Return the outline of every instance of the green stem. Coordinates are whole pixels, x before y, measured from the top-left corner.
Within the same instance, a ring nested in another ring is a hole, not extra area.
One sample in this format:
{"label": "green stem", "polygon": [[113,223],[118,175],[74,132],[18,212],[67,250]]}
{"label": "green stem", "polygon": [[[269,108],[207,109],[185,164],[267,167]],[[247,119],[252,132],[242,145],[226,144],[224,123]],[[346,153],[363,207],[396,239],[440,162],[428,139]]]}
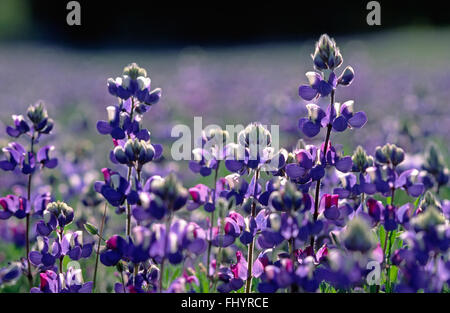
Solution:
{"label": "green stem", "polygon": [[[30,213],[27,213],[26,216],[26,222],[25,220],[26,226],[25,240],[26,242],[26,253],[27,265],[28,269],[27,276],[30,287],[30,289],[33,285],[33,277],[31,269],[31,264],[29,256],[30,252]],[[28,176],[27,195],[27,201],[30,205],[31,197],[32,174],[31,172]],[[35,140],[34,133],[31,138],[31,146],[30,151],[34,156],[34,142]]]}
{"label": "green stem", "polygon": [[[63,261],[64,257],[62,254],[59,259],[59,272],[60,274],[63,273]],[[60,243],[62,242],[64,234],[64,227],[61,227],[59,230],[59,232],[57,231],[59,237]]]}
{"label": "green stem", "polygon": [[[126,232],[127,236],[130,236],[131,232],[131,205],[130,205],[127,200],[127,217]],[[131,183],[131,179],[132,167],[130,166],[129,165],[128,170],[127,180],[129,184]]]}
{"label": "green stem", "polygon": [[[131,205],[130,205],[127,200],[127,217],[126,232],[127,236],[130,236],[131,232]],[[130,120],[133,121],[133,116],[135,107],[134,106],[134,97],[131,98],[132,103],[130,115]],[[132,170],[132,166],[129,166],[128,169],[128,173],[127,180],[130,185],[131,183],[131,178]],[[130,139],[130,134],[128,134],[128,139]]]}
{"label": "green stem", "polygon": [[170,203],[169,208],[169,214],[166,221],[165,233],[164,250],[164,254],[161,263],[160,269],[159,288],[159,292],[162,293],[163,289],[163,278],[165,263],[165,254],[167,250],[167,248],[169,237],[170,228],[171,224],[172,212],[172,206]]}
{"label": "green stem", "polygon": [[[251,292],[252,282],[252,278],[253,258],[255,239],[256,236],[254,236],[253,239],[249,245],[248,250],[247,259],[248,267],[246,284],[245,289],[245,293],[249,293]],[[252,203],[251,216],[254,218],[256,215],[256,196],[258,183],[259,175],[259,169],[257,169],[255,173],[255,177],[253,195],[254,198]]]}
{"label": "green stem", "polygon": [[[215,208],[211,213],[211,222],[210,226],[209,237],[207,255],[207,275],[211,280],[212,278],[209,273],[210,269],[211,256],[212,244],[212,238],[213,232],[212,234],[214,224],[215,216]],[[214,185],[212,191],[212,201],[214,206],[215,206],[215,202],[216,194],[217,183],[218,173],[220,165],[220,161],[218,161],[216,169],[215,168]],[[217,266],[217,261],[216,263],[216,268]]]}
{"label": "green stem", "polygon": [[[386,265],[386,292],[388,286],[390,291],[390,264],[389,264],[391,252],[393,231],[389,231],[386,235],[384,251],[384,254],[386,257],[385,261]],[[395,193],[395,189],[394,187],[392,189],[391,204],[394,208]],[[387,242],[388,237],[389,237],[389,241]],[[395,171],[395,166],[394,169]],[[386,251],[387,248],[387,253]]]}
{"label": "green stem", "polygon": [[[313,215],[314,221],[317,221],[318,217],[319,204],[320,200],[320,189],[321,181],[320,179],[316,181],[315,198],[315,204],[314,213]],[[326,156],[332,128],[332,124],[328,124],[324,148],[324,157],[326,160]],[[314,252],[315,239],[315,236],[311,236],[310,243],[311,246]],[[331,98],[332,99],[330,105],[334,105],[334,92],[333,90]]]}
{"label": "green stem", "polygon": [[93,282],[93,289],[95,292],[96,284],[96,280],[97,276],[98,266],[100,251],[101,241],[103,237],[103,232],[106,218],[107,208],[107,203],[106,201],[105,206],[103,216],[101,224],[99,237],[97,249],[97,253],[96,257],[94,273]]}

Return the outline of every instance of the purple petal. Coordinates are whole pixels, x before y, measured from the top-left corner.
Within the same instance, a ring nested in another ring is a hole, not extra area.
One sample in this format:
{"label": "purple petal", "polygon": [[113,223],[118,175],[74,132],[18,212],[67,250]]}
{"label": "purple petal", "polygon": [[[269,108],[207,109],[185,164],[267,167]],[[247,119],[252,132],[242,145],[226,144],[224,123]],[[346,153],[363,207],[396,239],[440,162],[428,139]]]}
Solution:
{"label": "purple petal", "polygon": [[317,91],[311,87],[307,85],[303,85],[299,87],[299,96],[305,100],[309,101],[313,99],[317,96]]}
{"label": "purple petal", "polygon": [[417,184],[415,184],[407,188],[408,194],[414,197],[417,197],[424,193],[424,189],[425,189],[423,184],[419,183]]}
{"label": "purple petal", "polygon": [[105,135],[106,135],[111,133],[113,128],[112,128],[108,122],[104,121],[98,121],[97,124],[97,129],[100,134]]}
{"label": "purple petal", "polygon": [[305,135],[311,138],[317,135],[320,131],[320,125],[317,123],[313,123],[312,121],[308,120],[302,124],[302,130]]}
{"label": "purple petal", "polygon": [[348,120],[348,122],[351,126],[355,128],[359,128],[363,127],[366,123],[367,121],[367,117],[365,113],[361,111],[354,114],[353,117]]}
{"label": "purple petal", "polygon": [[338,161],[336,163],[336,168],[340,171],[345,173],[350,171],[352,169],[353,163],[352,158],[348,156],[342,158]]}
{"label": "purple petal", "polygon": [[345,117],[341,115],[335,119],[334,120],[332,124],[333,130],[340,132],[345,131],[348,127],[347,121]]}
{"label": "purple petal", "polygon": [[296,164],[287,164],[286,167],[286,174],[291,178],[296,179],[304,175],[305,171],[303,168]]}

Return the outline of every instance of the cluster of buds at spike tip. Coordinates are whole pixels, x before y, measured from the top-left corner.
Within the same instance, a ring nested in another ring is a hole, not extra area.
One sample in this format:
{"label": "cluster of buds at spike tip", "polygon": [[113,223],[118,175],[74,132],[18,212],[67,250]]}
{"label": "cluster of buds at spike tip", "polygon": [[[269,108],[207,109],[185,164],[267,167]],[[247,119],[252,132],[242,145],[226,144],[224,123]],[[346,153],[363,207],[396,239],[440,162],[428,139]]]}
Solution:
{"label": "cluster of buds at spike tip", "polygon": [[364,173],[368,167],[370,167],[374,165],[374,161],[372,156],[368,156],[366,152],[362,146],[358,146],[354,152],[352,156],[352,159],[355,169],[356,170],[362,173]]}
{"label": "cluster of buds at spike tip", "polygon": [[168,208],[170,210],[176,211],[182,208],[186,204],[189,194],[187,189],[183,187],[181,183],[176,177],[174,173],[170,173],[167,177],[163,178],[156,178],[151,181],[150,188],[151,192],[160,198],[165,204],[169,203]]}
{"label": "cluster of buds at spike tip", "polygon": [[337,68],[342,64],[343,60],[342,56],[338,47],[337,46],[335,41],[326,34],[323,34],[319,40],[316,44],[315,51],[313,55],[311,55],[313,59],[315,67],[319,70],[333,69]]}
{"label": "cluster of buds at spike tip", "polygon": [[378,146],[376,149],[375,154],[376,161],[382,164],[391,164],[394,166],[396,166],[402,162],[403,162],[404,158],[405,158],[405,154],[403,149],[398,147],[394,144],[390,144],[388,143],[382,147]]}
{"label": "cluster of buds at spike tip", "polygon": [[43,102],[39,102],[34,105],[30,106],[27,111],[27,115],[30,120],[33,124],[34,130],[40,133],[48,134],[53,128],[53,124],[54,124],[52,119],[49,119],[47,111]]}
{"label": "cluster of buds at spike tip", "polygon": [[306,73],[308,84],[299,86],[299,94],[301,98],[308,101],[322,97],[326,97],[336,89],[337,85],[348,86],[352,83],[355,73],[351,66],[347,66],[338,77],[334,70],[340,67],[343,61],[343,58],[334,40],[329,37],[328,35],[324,34],[320,38],[316,45],[314,53],[311,56],[313,60],[315,69],[319,72],[311,71]]}
{"label": "cluster of buds at spike tip", "polygon": [[342,241],[347,249],[351,251],[359,251],[363,253],[368,251],[375,247],[375,240],[372,232],[369,226],[365,220],[359,217],[355,217],[349,222],[345,231],[344,230]]}
{"label": "cluster of buds at spike tip", "polygon": [[109,93],[124,100],[134,97],[144,104],[151,105],[157,103],[161,96],[161,89],[157,88],[151,91],[151,79],[147,75],[146,70],[140,67],[135,63],[132,63],[124,68],[122,76],[115,79],[109,78],[107,82]]}
{"label": "cluster of buds at spike tip", "polygon": [[64,227],[68,225],[73,221],[74,217],[74,212],[73,208],[72,208],[65,203],[61,201],[56,201],[58,202],[52,202],[48,204],[46,209],[44,212],[44,218],[47,219],[49,218],[45,216],[52,215],[57,219],[59,227]]}
{"label": "cluster of buds at spike tip", "polygon": [[229,138],[229,132],[218,127],[213,127],[215,128],[208,129],[204,131],[203,132],[202,137],[203,143],[204,145],[207,141],[212,146],[224,146],[227,142]]}
{"label": "cluster of buds at spike tip", "polygon": [[155,154],[155,150],[149,141],[140,140],[136,138],[133,139],[128,139],[124,146],[116,146],[113,152],[116,159],[119,163],[124,164],[131,166],[137,165],[139,171],[143,165],[153,160]]}
{"label": "cluster of buds at spike tip", "polygon": [[414,227],[417,232],[423,230],[425,231],[430,230],[440,225],[444,225],[446,222],[444,215],[439,211],[439,209],[434,206],[429,206],[424,212],[419,214],[412,219],[411,223]]}
{"label": "cluster of buds at spike tip", "polygon": [[304,202],[303,193],[297,189],[295,184],[288,181],[284,183],[279,181],[274,184],[274,188],[279,188],[279,191],[274,191],[270,196],[269,201],[270,207],[278,211],[286,211],[284,212],[296,211],[301,208]]}
{"label": "cluster of buds at spike tip", "polygon": [[[32,125],[33,131],[39,134],[49,134],[53,128],[54,124],[53,120],[49,118],[44,103],[40,101],[35,104],[30,106],[27,111],[27,116]],[[22,135],[30,132],[31,128],[29,124],[25,119],[23,115],[11,115],[14,122],[14,126],[7,126],[6,131],[9,136],[16,138],[20,137]]]}
{"label": "cluster of buds at spike tip", "polygon": [[445,185],[448,183],[450,174],[449,175],[449,170],[446,166],[442,155],[438,149],[433,143],[428,148],[426,154],[425,161],[423,167],[424,171],[425,170],[434,177],[438,185]]}
{"label": "cluster of buds at spike tip", "polygon": [[271,134],[262,124],[257,122],[254,122],[250,124],[243,130],[238,134],[238,140],[241,145],[248,148],[249,147],[256,146],[264,148],[271,145],[271,141],[272,139]]}

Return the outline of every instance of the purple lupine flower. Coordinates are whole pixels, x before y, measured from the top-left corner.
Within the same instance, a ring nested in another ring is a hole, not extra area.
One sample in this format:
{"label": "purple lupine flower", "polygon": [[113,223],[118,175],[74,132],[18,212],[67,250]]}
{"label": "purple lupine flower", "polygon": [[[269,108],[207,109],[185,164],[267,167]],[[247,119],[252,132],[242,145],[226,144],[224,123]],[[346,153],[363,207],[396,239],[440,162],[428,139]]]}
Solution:
{"label": "purple lupine flower", "polygon": [[20,137],[21,135],[29,132],[30,128],[28,124],[24,119],[25,118],[21,115],[12,115],[12,118],[14,122],[14,126],[15,127],[7,126],[6,131],[9,136],[16,138]]}
{"label": "purple lupine flower", "polygon": [[120,109],[116,106],[108,106],[107,109],[108,117],[108,121],[104,121],[102,120],[97,122],[97,129],[100,134],[105,135],[111,135],[112,138],[117,140],[124,139],[126,135],[125,132],[121,126],[121,118]]}
{"label": "purple lupine flower", "polygon": [[0,219],[7,219],[12,216],[14,216],[19,219],[25,218],[27,214],[31,212],[31,207],[30,203],[26,198],[19,196],[12,195],[8,195],[5,197],[0,198],[0,207],[3,209],[0,212]]}
{"label": "purple lupine flower", "polygon": [[339,77],[337,77],[334,71],[342,64],[343,60],[342,56],[334,40],[324,33],[320,38],[315,47],[315,51],[312,57],[316,70],[322,72],[320,73],[312,71],[306,73],[308,84],[299,86],[299,94],[301,98],[308,101],[319,98],[320,96],[325,97],[331,94],[332,91],[336,89],[337,85],[347,86],[350,85],[354,77],[354,69],[350,66],[346,67]]}
{"label": "purple lupine flower", "polygon": [[231,245],[235,242],[235,239],[240,237],[242,233],[246,226],[246,224],[243,216],[236,212],[230,212],[223,220],[219,220],[218,226],[213,228],[213,232],[212,245],[219,247],[227,247]]}
{"label": "purple lupine flower", "polygon": [[115,266],[128,252],[128,245],[127,241],[118,235],[114,235],[106,241],[106,249],[100,253],[100,261],[106,266]]}
{"label": "purple lupine flower", "polygon": [[29,291],[32,293],[92,293],[93,283],[91,282],[84,283],[83,281],[81,269],[75,269],[71,266],[64,275],[64,272],[58,275],[54,271],[48,270],[40,274],[40,288],[34,287]]}
{"label": "purple lupine flower", "polygon": [[327,71],[325,75],[315,72],[308,72],[305,74],[308,80],[309,85],[301,85],[299,88],[299,94],[302,99],[309,101],[321,97],[325,97],[329,95],[337,86],[338,80],[335,74],[331,71]]}
{"label": "purple lupine flower", "polygon": [[361,128],[367,123],[367,115],[362,111],[354,113],[354,100],[345,101],[342,105],[339,103],[335,103],[334,106],[329,106],[326,112],[319,107],[318,105],[311,103],[307,105],[308,113],[308,118],[301,118],[298,123],[299,127],[306,136],[313,137],[319,133],[321,127],[327,127],[327,125],[332,125],[332,130],[338,132],[344,131],[348,128]]}
{"label": "purple lupine flower", "polygon": [[171,264],[179,264],[184,259],[183,252],[199,255],[205,251],[207,246],[206,241],[206,232],[196,224],[192,222],[188,223],[183,220],[176,219],[172,224],[167,235],[165,225],[159,224],[153,224],[151,228],[152,232],[151,237],[150,252],[150,256],[159,262],[164,259],[167,258]]}
{"label": "purple lupine flower", "polygon": [[345,174],[340,176],[340,187],[337,187],[333,189],[333,194],[337,194],[342,199],[354,199],[358,196],[359,196],[361,192],[360,188],[361,189],[359,184],[357,184],[357,179],[355,175],[351,173],[347,173]]}
{"label": "purple lupine flower", "polygon": [[326,218],[330,220],[334,220],[338,219],[340,214],[338,206],[339,195],[336,195],[324,194],[321,199],[320,201],[319,208],[319,214],[323,213]]}
{"label": "purple lupine flower", "polygon": [[117,207],[122,207],[130,191],[131,187],[127,180],[118,173],[111,170],[107,168],[103,168],[102,171],[104,178],[104,182],[99,181],[95,183],[94,187],[97,192],[103,195],[103,196],[112,206]]}
{"label": "purple lupine flower", "polygon": [[91,255],[93,248],[93,243],[91,242],[87,243],[83,241],[83,235],[82,231],[78,231],[74,232],[70,232],[64,235],[61,241],[61,251],[62,255],[66,255],[70,257],[71,260],[78,260],[81,258],[87,258]]}
{"label": "purple lupine flower", "polygon": [[247,270],[248,266],[247,262],[240,251],[237,251],[236,254],[237,263],[233,264],[228,268],[219,268],[219,280],[223,283],[218,286],[217,290],[222,293],[227,293],[233,291],[239,290],[244,284],[244,282],[247,278]]}
{"label": "purple lupine flower", "polygon": [[56,201],[58,202],[53,202],[48,204],[47,207],[44,212],[44,216],[50,214],[54,216],[55,216],[57,223],[59,227],[63,228],[73,222],[74,216],[74,212],[73,208],[72,208],[65,203],[60,201]]}
{"label": "purple lupine flower", "polygon": [[[197,184],[197,185],[191,188],[189,188],[189,193],[191,197],[191,200],[188,200],[187,207],[188,210],[191,211],[197,209],[198,207],[206,205],[208,203],[212,204],[210,201],[210,195],[212,191],[209,187],[203,184]],[[206,206],[205,209],[206,211]]]}
{"label": "purple lupine flower", "polygon": [[21,277],[22,272],[20,263],[18,262],[9,263],[6,267],[0,268],[0,287],[7,285],[11,285],[15,284],[17,280]]}
{"label": "purple lupine flower", "polygon": [[306,186],[304,191],[307,191],[311,182],[316,181],[322,178],[325,173],[324,168],[322,164],[316,164],[315,161],[317,158],[318,149],[312,145],[308,145],[301,149],[297,149],[293,151],[293,162],[288,161],[285,167],[286,174],[292,181]]}
{"label": "purple lupine flower", "polygon": [[124,68],[123,75],[115,79],[108,79],[108,90],[112,95],[120,98],[126,100],[133,96],[143,103],[149,106],[158,102],[161,96],[161,89],[158,88],[151,91],[151,81],[146,72],[145,69],[139,67],[136,63],[133,63]]}
{"label": "purple lupine flower", "polygon": [[256,169],[260,166],[268,163],[272,164],[273,160],[279,160],[279,152],[275,151],[271,146],[272,137],[270,132],[259,122],[253,122],[238,134],[238,143],[229,143],[226,147],[226,155],[225,166],[229,171],[241,174],[247,173],[248,171]]}
{"label": "purple lupine flower", "polygon": [[43,146],[37,153],[37,162],[41,164],[44,167],[51,169],[55,168],[58,164],[58,159],[56,158],[50,158],[49,153],[55,149],[55,147],[53,146]]}
{"label": "purple lupine flower", "polygon": [[55,266],[55,262],[60,258],[61,254],[61,246],[59,240],[53,239],[48,238],[50,237],[37,237],[38,245],[38,250],[34,250],[29,253],[29,258],[31,263],[35,266],[43,270],[52,270]]}
{"label": "purple lupine flower", "polygon": [[[362,283],[362,281],[367,275],[365,266],[369,260],[363,257],[357,257],[356,254],[351,253],[349,254],[339,249],[329,249],[326,263],[325,261],[321,266],[317,268],[314,274],[318,281],[324,281],[336,288],[344,289],[349,288],[353,288]],[[364,263],[364,267],[360,265]]]}
{"label": "purple lupine flower", "polygon": [[201,138],[199,138],[200,143],[200,147],[192,150],[194,160],[189,162],[189,166],[190,170],[203,176],[209,176],[213,170],[216,170],[219,164],[219,161],[224,159],[226,155],[226,151],[225,146],[229,136],[228,132],[223,130],[219,128],[212,128],[214,129],[204,130],[202,132]]}
{"label": "purple lupine flower", "polygon": [[394,188],[402,188],[406,190],[409,195],[413,197],[417,197],[423,194],[425,190],[425,186],[421,183],[416,183],[415,181],[419,173],[420,172],[416,169],[413,169],[402,172],[395,181]]}
{"label": "purple lupine flower", "polygon": [[279,289],[283,289],[291,286],[296,280],[294,269],[294,265],[291,259],[287,257],[282,256],[272,265],[266,266],[264,272],[261,276],[261,282],[258,286],[259,292],[268,293],[274,293]]}
{"label": "purple lupine flower", "polygon": [[187,289],[186,286],[187,284],[192,292],[193,285],[199,285],[199,281],[197,277],[194,275],[190,275],[185,271],[183,271],[183,275],[175,279],[170,285],[167,291],[169,293],[186,293]]}
{"label": "purple lupine flower", "polygon": [[160,220],[170,212],[174,212],[179,210],[185,206],[188,200],[189,195],[188,190],[185,189],[172,172],[167,177],[163,178],[156,175],[149,178],[142,190],[137,192],[138,196],[137,198],[135,193],[130,193],[129,201],[131,205],[136,205],[133,209],[133,216],[139,220],[143,220],[153,218]]}
{"label": "purple lupine flower", "polygon": [[113,286],[116,293],[148,293],[157,291],[159,272],[160,272],[157,266],[153,265],[149,266],[151,267],[139,266],[137,276],[134,271],[134,267],[130,264],[125,272],[125,286],[121,283],[117,283]]}
{"label": "purple lupine flower", "polygon": [[0,168],[6,171],[12,171],[18,167],[22,173],[27,175],[32,173],[35,171],[36,163],[35,156],[31,152],[27,152],[24,147],[20,143],[13,142],[3,149],[4,154],[5,152],[6,160],[0,161]]}

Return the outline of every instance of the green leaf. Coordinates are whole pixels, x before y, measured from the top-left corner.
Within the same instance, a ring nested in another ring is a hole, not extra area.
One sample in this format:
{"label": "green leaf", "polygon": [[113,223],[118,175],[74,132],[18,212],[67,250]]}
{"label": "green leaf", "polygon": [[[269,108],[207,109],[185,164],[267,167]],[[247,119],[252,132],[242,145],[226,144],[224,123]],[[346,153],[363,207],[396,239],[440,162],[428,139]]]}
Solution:
{"label": "green leaf", "polygon": [[98,230],[96,226],[92,225],[92,224],[87,222],[87,223],[84,224],[84,228],[85,228],[87,232],[94,236],[98,234]]}

